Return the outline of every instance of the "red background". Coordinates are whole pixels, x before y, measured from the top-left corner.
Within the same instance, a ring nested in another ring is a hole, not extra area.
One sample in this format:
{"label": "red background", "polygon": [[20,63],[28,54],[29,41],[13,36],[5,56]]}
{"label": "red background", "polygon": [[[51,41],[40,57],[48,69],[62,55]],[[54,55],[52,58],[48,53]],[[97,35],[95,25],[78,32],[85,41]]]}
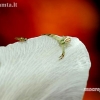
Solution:
{"label": "red background", "polygon": [[[89,52],[92,65],[90,71],[89,78],[87,86],[89,88],[100,88],[100,70],[99,59],[100,47],[98,42],[99,42],[100,31],[99,30],[100,26],[99,25],[100,21],[99,10],[99,5],[98,7],[99,2],[91,0],[29,0],[31,1],[25,0],[0,0],[0,3],[11,3],[16,2],[18,6],[19,7],[13,8],[4,8],[0,7],[0,46],[4,46],[10,43],[14,43],[15,42],[14,38],[22,36],[23,37],[30,38],[38,36],[44,33],[53,33],[59,35],[67,35],[77,37],[85,44]],[[100,93],[98,92],[85,92],[84,99],[82,100],[100,100]]]}

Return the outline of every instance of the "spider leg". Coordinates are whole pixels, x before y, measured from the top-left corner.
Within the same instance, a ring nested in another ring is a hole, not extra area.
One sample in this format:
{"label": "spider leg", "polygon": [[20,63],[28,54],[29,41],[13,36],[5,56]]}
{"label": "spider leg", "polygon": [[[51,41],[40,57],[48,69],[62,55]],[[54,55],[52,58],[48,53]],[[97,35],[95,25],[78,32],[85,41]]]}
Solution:
{"label": "spider leg", "polygon": [[60,57],[59,56],[59,60],[63,59],[63,58],[65,55],[65,49],[64,45],[61,45],[62,53]]}

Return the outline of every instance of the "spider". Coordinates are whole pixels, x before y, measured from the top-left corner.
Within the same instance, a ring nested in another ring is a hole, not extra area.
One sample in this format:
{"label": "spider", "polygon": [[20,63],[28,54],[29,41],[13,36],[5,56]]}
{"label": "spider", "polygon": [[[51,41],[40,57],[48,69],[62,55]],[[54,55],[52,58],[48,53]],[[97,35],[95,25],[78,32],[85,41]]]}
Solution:
{"label": "spider", "polygon": [[65,48],[67,44],[71,41],[71,38],[66,36],[59,37],[59,36],[52,34],[42,34],[45,35],[49,36],[55,39],[55,41],[56,39],[59,44],[62,50],[62,53],[60,57],[59,58],[60,61],[63,57],[64,59],[65,53]]}

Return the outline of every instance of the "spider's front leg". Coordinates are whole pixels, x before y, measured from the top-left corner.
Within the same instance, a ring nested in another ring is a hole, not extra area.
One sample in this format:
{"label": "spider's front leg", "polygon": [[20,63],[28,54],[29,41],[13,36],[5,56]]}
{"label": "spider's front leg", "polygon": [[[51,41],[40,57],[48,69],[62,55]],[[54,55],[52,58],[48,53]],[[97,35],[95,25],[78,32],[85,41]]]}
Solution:
{"label": "spider's front leg", "polygon": [[54,39],[59,43],[60,39],[57,35],[53,34],[44,34],[42,35],[46,35]]}
{"label": "spider's front leg", "polygon": [[65,55],[65,49],[64,45],[61,45],[60,43],[60,45],[62,49],[62,53],[60,57],[59,56],[59,60],[63,59]]}
{"label": "spider's front leg", "polygon": [[47,34],[43,34],[41,35],[46,35],[52,37],[56,36],[53,34],[49,34],[51,33]]}

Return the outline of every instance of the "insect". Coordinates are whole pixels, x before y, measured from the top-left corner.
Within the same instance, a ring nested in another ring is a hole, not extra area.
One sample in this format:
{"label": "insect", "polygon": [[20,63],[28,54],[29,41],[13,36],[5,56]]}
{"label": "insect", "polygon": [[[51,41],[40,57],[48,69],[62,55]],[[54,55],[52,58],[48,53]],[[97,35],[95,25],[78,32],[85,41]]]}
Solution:
{"label": "insect", "polygon": [[16,37],[15,39],[19,41],[19,42],[23,42],[27,41],[27,38],[21,37]]}
{"label": "insect", "polygon": [[45,35],[49,36],[55,39],[55,41],[56,39],[59,44],[62,50],[62,53],[60,57],[59,58],[60,61],[63,57],[64,59],[65,53],[65,49],[67,45],[71,40],[72,39],[66,36],[59,37],[59,36],[52,34],[42,34]]}

